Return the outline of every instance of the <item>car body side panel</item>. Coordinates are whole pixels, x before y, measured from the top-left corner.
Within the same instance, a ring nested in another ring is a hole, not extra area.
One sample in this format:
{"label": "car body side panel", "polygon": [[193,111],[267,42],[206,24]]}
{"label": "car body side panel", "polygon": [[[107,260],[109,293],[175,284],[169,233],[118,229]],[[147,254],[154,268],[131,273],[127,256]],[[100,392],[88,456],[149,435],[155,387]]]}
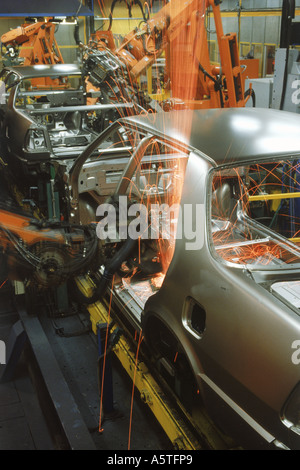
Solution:
{"label": "car body side panel", "polygon": [[20,158],[20,150],[24,145],[25,137],[28,130],[35,122],[23,113],[17,110],[14,105],[16,91],[16,87],[14,87],[11,92],[9,96],[8,102],[4,120],[5,136],[6,141],[11,153],[16,155],[15,156]]}
{"label": "car body side panel", "polygon": [[[169,313],[165,319],[185,348],[196,375],[205,374],[235,402],[259,422],[265,406],[270,409],[269,422],[277,419],[286,400],[300,379],[299,368],[292,363],[292,344],[295,339],[300,338],[300,324],[298,315],[282,303],[266,290],[255,282],[249,274],[241,269],[225,266],[221,261],[214,259],[209,249],[208,239],[206,235],[202,249],[195,251],[185,250],[185,240],[177,240],[175,253],[164,283],[160,291],[148,301],[145,307],[145,317],[148,311],[160,314],[162,304]],[[205,188],[208,168],[192,154],[188,163],[182,199],[182,203],[206,204]],[[182,318],[184,304],[188,297],[195,299],[206,310],[206,328],[201,338],[197,339],[184,327]],[[208,233],[205,219],[203,225],[204,234]]]}

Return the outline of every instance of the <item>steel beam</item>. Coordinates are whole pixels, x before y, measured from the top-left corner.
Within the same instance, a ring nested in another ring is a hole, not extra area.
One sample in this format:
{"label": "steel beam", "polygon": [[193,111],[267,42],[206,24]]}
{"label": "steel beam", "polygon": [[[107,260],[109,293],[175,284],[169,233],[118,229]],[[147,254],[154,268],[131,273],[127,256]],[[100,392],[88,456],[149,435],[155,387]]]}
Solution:
{"label": "steel beam", "polygon": [[67,384],[44,331],[38,318],[27,313],[24,304],[24,296],[18,296],[16,301],[18,312],[29,341],[43,381],[60,424],[65,438],[71,450],[96,450],[96,447],[88,430],[70,390]]}

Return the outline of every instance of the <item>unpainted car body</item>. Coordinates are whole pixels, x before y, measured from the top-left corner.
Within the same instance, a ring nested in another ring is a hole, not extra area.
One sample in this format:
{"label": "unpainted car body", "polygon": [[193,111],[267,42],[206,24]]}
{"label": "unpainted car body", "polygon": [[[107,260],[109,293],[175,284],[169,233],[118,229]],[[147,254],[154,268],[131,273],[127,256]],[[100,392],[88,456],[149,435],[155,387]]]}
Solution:
{"label": "unpainted car body", "polygon": [[56,159],[60,160],[67,159],[72,160],[81,153],[88,144],[108,125],[110,120],[114,120],[120,117],[121,110],[130,109],[131,104],[103,104],[95,98],[90,101],[87,95],[84,81],[80,67],[74,64],[57,64],[55,65],[44,65],[5,67],[1,72],[0,77],[1,112],[0,116],[2,132],[2,144],[6,155],[11,159],[22,165],[22,171],[30,173],[30,169],[37,170],[40,164]]}
{"label": "unpainted car body", "polygon": [[[224,429],[237,437],[237,442],[255,448],[300,448],[299,432],[300,366],[295,355],[300,337],[299,300],[300,265],[297,212],[291,210],[291,193],[297,201],[300,152],[300,119],[288,113],[272,110],[242,109],[187,111],[124,119],[115,124],[90,146],[73,166],[70,178],[75,203],[79,193],[92,193],[99,204],[107,198],[118,205],[117,196],[129,195],[132,202],[143,200],[161,202],[174,201],[174,182],[183,181],[178,198],[182,211],[187,206],[193,208],[187,219],[192,225],[192,234],[199,230],[201,245],[186,249],[191,237],[175,235],[171,255],[165,268],[160,258],[164,246],[139,237],[139,250],[126,256],[124,270],[119,270],[113,286],[114,302],[136,328],[142,329],[149,350],[172,387],[193,413],[201,400]],[[113,157],[109,155],[106,143],[110,132],[119,132],[123,137]],[[95,162],[87,162],[96,145],[103,150]],[[286,217],[294,226],[294,233],[285,232]],[[280,201],[287,197],[289,210],[280,202],[273,207],[274,198]],[[178,161],[184,161],[182,178],[178,172]],[[127,156],[121,153],[130,140],[131,148]],[[153,281],[162,273],[161,281],[153,289]],[[144,295],[150,282],[152,289],[148,295],[140,296],[141,291]],[[149,259],[152,267],[158,260],[157,269],[149,269]],[[167,251],[172,244],[167,238]],[[116,242],[108,236],[107,243]]]}

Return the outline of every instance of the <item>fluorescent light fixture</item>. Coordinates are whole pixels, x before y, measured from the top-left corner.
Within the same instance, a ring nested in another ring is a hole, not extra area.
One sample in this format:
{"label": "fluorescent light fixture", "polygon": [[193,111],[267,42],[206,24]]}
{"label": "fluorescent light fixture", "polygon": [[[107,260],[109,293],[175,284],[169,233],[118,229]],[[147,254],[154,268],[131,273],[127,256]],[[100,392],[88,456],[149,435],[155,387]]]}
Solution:
{"label": "fluorescent light fixture", "polygon": [[55,20],[59,20],[57,22],[62,25],[66,24],[67,25],[73,25],[77,24],[77,18],[73,17],[59,16],[55,16],[53,21],[55,24]]}

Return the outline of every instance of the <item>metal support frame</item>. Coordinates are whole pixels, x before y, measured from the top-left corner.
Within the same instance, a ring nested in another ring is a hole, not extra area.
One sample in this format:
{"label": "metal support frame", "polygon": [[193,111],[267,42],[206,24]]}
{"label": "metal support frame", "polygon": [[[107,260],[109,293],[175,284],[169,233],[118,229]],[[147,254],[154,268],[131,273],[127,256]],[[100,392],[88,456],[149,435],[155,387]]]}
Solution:
{"label": "metal support frame", "polygon": [[38,318],[28,314],[25,307],[25,299],[23,295],[19,295],[16,301],[17,309],[32,350],[43,383],[55,416],[61,427],[61,432],[68,449],[75,450],[96,450],[96,447],[88,429],[87,429],[77,405],[64,377],[47,338]]}
{"label": "metal support frame", "polygon": [[99,384],[101,400],[103,408],[104,419],[112,417],[115,413],[113,397],[113,383],[112,376],[113,378],[112,369],[111,358],[110,353],[105,354],[107,347],[108,341],[108,337],[110,333],[109,327],[107,323],[98,323],[97,326],[98,352],[98,368]]}
{"label": "metal support frame", "polygon": [[0,383],[5,383],[11,381],[13,378],[17,364],[24,349],[27,340],[27,336],[22,324],[21,321],[17,321],[12,327],[7,341],[6,356],[6,363],[1,376],[0,377]]}
{"label": "metal support frame", "polygon": [[[199,450],[203,448],[199,441],[190,430],[182,418],[176,410],[151,374],[145,363],[136,357],[136,352],[133,348],[131,343],[123,335],[112,350],[133,382],[137,391],[139,391],[141,399],[150,409],[170,440],[175,449],[184,450]],[[93,331],[97,335],[97,325],[102,323],[107,324],[108,320],[108,310],[104,303],[99,301],[94,304],[88,307]],[[88,278],[82,277],[77,279],[78,288],[87,296],[91,295],[92,285]],[[115,321],[111,330],[112,334],[119,326]]]}
{"label": "metal support frame", "polygon": [[[248,202],[265,201],[263,202],[270,201],[280,201],[284,199],[294,200],[295,199],[299,199],[300,197],[300,192],[292,192],[288,193],[282,193],[266,194],[250,196],[248,195]],[[295,243],[300,243],[300,237],[293,237],[288,239],[291,241]]]}

